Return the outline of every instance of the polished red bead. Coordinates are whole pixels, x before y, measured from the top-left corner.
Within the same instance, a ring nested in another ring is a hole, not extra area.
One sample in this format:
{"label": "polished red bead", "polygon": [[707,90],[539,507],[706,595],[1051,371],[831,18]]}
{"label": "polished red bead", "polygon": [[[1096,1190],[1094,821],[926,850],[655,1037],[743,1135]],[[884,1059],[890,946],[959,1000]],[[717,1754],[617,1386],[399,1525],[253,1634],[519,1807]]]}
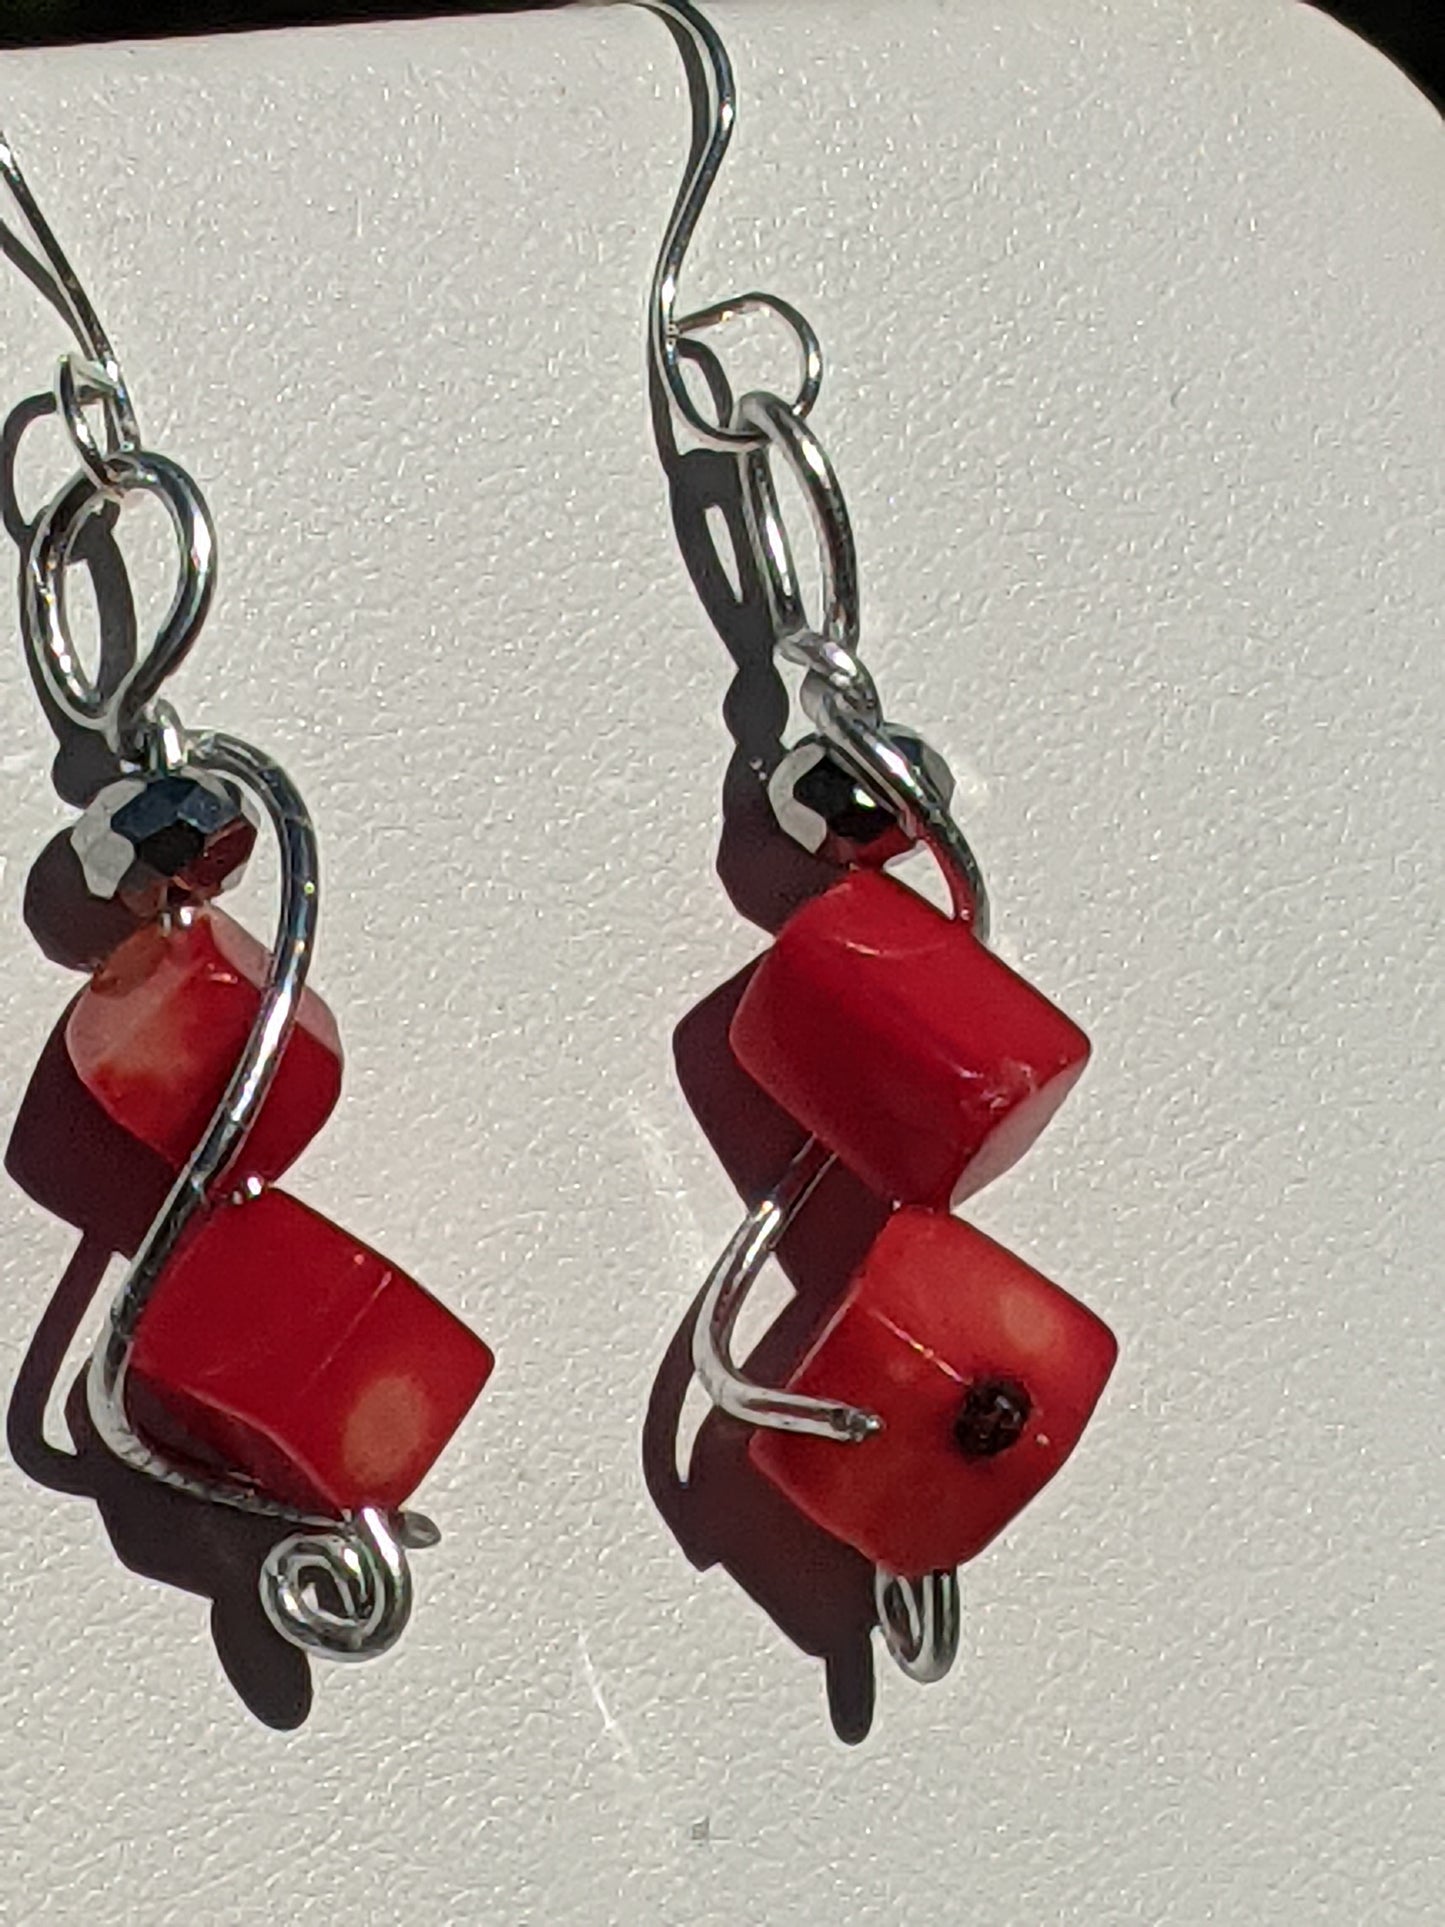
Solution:
{"label": "polished red bead", "polygon": [[238,1472],[265,1494],[304,1511],[337,1514],[368,1504],[394,1509],[414,1490],[460,1423],[491,1373],[493,1354],[451,1312],[380,1255],[281,1191],[271,1190],[244,1202],[223,1204],[182,1244],[140,1316],[126,1382],[126,1411],[137,1434],[166,1454],[202,1467]]}
{"label": "polished red bead", "polygon": [[[113,1120],[179,1170],[204,1132],[238,1063],[256,1016],[269,963],[269,952],[236,922],[214,908],[172,922],[147,926],[128,939],[101,968],[70,1013],[66,1044],[80,1079]],[[335,1020],[323,1001],[308,990],[271,1089],[246,1144],[238,1174],[273,1179],[287,1169],[326,1121],[339,1097],[343,1056]]]}
{"label": "polished red bead", "polygon": [[788,1382],[790,1390],[862,1406],[882,1420],[882,1429],[857,1445],[769,1430],[756,1432],[748,1447],[754,1464],[814,1522],[892,1572],[912,1578],[957,1565],[975,1556],[1058,1471],[1082,1433],[1118,1356],[1114,1335],[1091,1311],[976,1229],[944,1214],[907,1208],[895,1214],[874,1243],[839,1307]]}
{"label": "polished red bead", "polygon": [[730,1029],[731,1046],[743,1067],[772,1097],[886,1199],[943,1208],[975,1191],[1005,1170],[1029,1147],[1079,1076],[1090,1052],[1087,1038],[1068,1018],[979,942],[968,922],[947,917],[893,877],[859,870],[804,907],[786,923],[747,986]]}

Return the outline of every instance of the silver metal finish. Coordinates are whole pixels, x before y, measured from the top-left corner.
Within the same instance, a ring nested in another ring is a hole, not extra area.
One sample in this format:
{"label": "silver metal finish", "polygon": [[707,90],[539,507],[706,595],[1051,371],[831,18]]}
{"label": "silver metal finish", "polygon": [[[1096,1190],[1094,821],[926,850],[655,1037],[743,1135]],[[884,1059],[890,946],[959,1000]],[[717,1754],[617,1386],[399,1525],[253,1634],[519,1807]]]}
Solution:
{"label": "silver metal finish", "polygon": [[809,1140],[775,1189],[750,1212],[711,1272],[694,1330],[693,1367],[714,1404],[738,1419],[767,1428],[860,1443],[880,1429],[881,1421],[873,1414],[847,1403],[827,1401],[759,1386],[739,1372],[731,1361],[731,1338],[743,1304],[783,1234],[836,1160],[817,1140]]}
{"label": "silver metal finish", "polygon": [[[321,1657],[355,1660],[375,1657],[395,1644],[408,1623],[411,1607],[410,1576],[401,1536],[394,1522],[375,1508],[364,1508],[344,1531],[335,1529],[297,1534],[275,1546],[264,1562],[261,1579],[262,1604],[273,1627],[294,1644]],[[327,1604],[327,1590],[337,1603]]]}
{"label": "silver metal finish", "polygon": [[[361,1659],[386,1651],[396,1641],[411,1611],[410,1574],[399,1535],[369,1508],[341,1521],[315,1517],[277,1503],[242,1480],[208,1477],[166,1459],[133,1433],[125,1409],[126,1376],[140,1318],[173,1255],[200,1218],[215,1210],[242,1208],[257,1183],[245,1167],[245,1141],[270,1089],[298,1012],[314,946],[319,898],[318,854],[314,829],[301,797],[278,764],[237,738],[209,733],[189,742],[188,765],[241,782],[265,809],[280,850],[281,905],[268,974],[255,1023],[220,1104],[140,1248],[113,1306],[87,1375],[87,1400],[94,1427],[114,1454],[138,1471],[196,1497],[310,1528],[299,1538],[289,1538],[269,1556],[261,1578],[263,1602],[277,1630],[310,1653]],[[337,1606],[318,1604],[310,1587],[323,1569],[331,1581]]]}
{"label": "silver metal finish", "polygon": [[[215,588],[215,531],[205,499],[191,477],[169,458],[141,450],[125,450],[106,457],[107,480],[99,484],[84,467],[58,495],[36,523],[24,556],[23,631],[30,656],[58,708],[75,725],[99,731],[117,755],[139,761],[148,708],[191,650],[208,613]],[[178,580],[172,603],[149,649],[139,659],[115,692],[101,692],[87,675],[73,648],[66,611],[65,580],[84,523],[106,503],[140,492],[155,495],[166,508],[176,533],[179,555]]]}
{"label": "silver metal finish", "polygon": [[241,782],[261,804],[277,837],[281,861],[281,906],[268,974],[254,1027],[215,1114],[137,1254],[111,1314],[111,1344],[104,1349],[100,1376],[103,1393],[119,1407],[124,1363],[138,1320],[164,1269],[194,1220],[212,1204],[245,1189],[244,1144],[274,1079],[294,1024],[313,953],[319,900],[319,866],[315,831],[299,793],[276,763],[238,739],[210,733],[191,741],[190,763]]}
{"label": "silver metal finish", "polygon": [[[74,417],[81,413],[76,397],[88,385],[103,405],[111,451],[139,448],[141,439],[137,420],[120,364],[95,311],[30,190],[7,138],[0,130],[0,175],[22,224],[23,237],[13,237],[43,287],[52,298],[80,346],[84,364],[57,379],[57,398],[62,416],[74,431]],[[100,458],[87,424],[82,427],[80,452],[86,467]]]}
{"label": "silver metal finish", "polygon": [[[303,799],[277,762],[228,734],[190,735],[159,692],[189,654],[209,611],[215,584],[215,532],[202,491],[179,465],[143,446],[121,366],[78,279],[34,200],[7,142],[0,134],[0,172],[35,253],[6,229],[33,277],[53,297],[82,351],[63,359],[56,383],[56,406],[81,466],[38,519],[24,548],[21,598],[22,628],[34,671],[70,724],[100,734],[125,766],[149,774],[195,772],[204,784],[223,778],[259,803],[278,840],[281,879],[278,923],[257,1017],[222,1099],[132,1262],[87,1373],[87,1400],[96,1431],[119,1458],[147,1476],[199,1498],[286,1522],[297,1530],[272,1549],[261,1576],[262,1603],[277,1632],[309,1653],[347,1659],[367,1658],[393,1646],[411,1614],[411,1581],[406,1549],[435,1543],[436,1529],[425,1519],[363,1507],[343,1519],[310,1516],[271,1499],[240,1477],[212,1477],[167,1459],[134,1434],[126,1412],[126,1378],[139,1319],[172,1257],[205,1214],[243,1206],[261,1187],[244,1160],[247,1138],[271,1086],[296,1018],[312,955],[320,899],[316,835]],[[78,536],[91,514],[138,491],[157,495],[169,513],[177,536],[179,568],[173,603],[156,636],[117,688],[104,692],[88,675],[73,649],[64,592]],[[105,825],[98,822],[81,836],[81,853],[103,883],[116,853],[103,848]],[[106,447],[97,442],[85,409],[98,403],[106,423]],[[140,774],[123,778],[116,789],[144,788]]]}
{"label": "silver metal finish", "polygon": [[917,1579],[902,1578],[879,1568],[875,1572],[875,1599],[878,1622],[891,1655],[907,1676],[920,1683],[934,1683],[947,1676],[956,1661],[960,1638],[961,1609],[957,1573],[941,1570]]}
{"label": "silver metal finish", "polygon": [[[858,566],[852,528],[844,496],[831,460],[811,427],[786,403],[767,393],[751,392],[735,405],[734,424],[754,432],[755,442],[738,455],[751,543],[768,593],[776,647],[784,650],[795,637],[817,636],[851,654],[857,648],[861,633]],[[773,454],[781,455],[808,503],[817,539],[824,588],[819,622],[810,621],[804,608],[791,543],[780,511],[771,466]]]}
{"label": "silver metal finish", "polygon": [[810,677],[804,681],[803,702],[815,724],[884,794],[895,806],[906,833],[927,845],[942,869],[950,892],[955,916],[971,922],[980,941],[987,943],[990,931],[990,904],[985,880],[974,853],[956,822],[924,755],[915,756],[897,742],[883,723],[855,712],[830,686]]}
{"label": "silver metal finish", "polygon": [[699,220],[728,151],[736,121],[737,95],[730,59],[718,33],[689,0],[637,0],[676,29],[708,82],[709,96],[706,131],[695,145],[662,246],[652,286],[649,327],[652,351],[675,410],[704,444],[721,449],[743,448],[758,442],[759,432],[748,424],[712,422],[694,403],[684,376],[680,343],[683,338],[720,327],[737,317],[768,313],[782,322],[795,338],[801,361],[801,383],[790,409],[799,420],[807,416],[818,396],[824,372],[820,341],[804,316],[780,298],[754,291],[677,316],[680,277]]}
{"label": "silver metal finish", "polygon": [[[709,88],[689,167],[663,243],[652,291],[648,334],[655,370],[680,418],[703,444],[737,456],[749,547],[767,594],[776,654],[804,670],[801,704],[817,731],[896,813],[908,838],[926,844],[944,872],[955,916],[970,920],[981,941],[988,941],[989,903],[982,870],[950,811],[951,785],[941,760],[919,740],[886,724],[875,683],[860,655],[861,613],[856,549],[845,497],[830,458],[807,421],[821,384],[822,358],[817,334],[799,311],[768,296],[752,295],[678,319],[677,286],[690,242],[727,152],[736,116],[736,89],[729,56],[715,31],[687,0],[638,0],[670,23]],[[815,1141],[806,1146],[775,1191],[748,1213],[709,1278],[693,1337],[694,1369],[715,1404],[748,1423],[863,1445],[879,1427],[878,1417],[848,1405],[768,1389],[748,1381],[731,1363],[731,1339],[739,1311],[778,1240],[832,1160]],[[695,406],[683,377],[681,341],[738,314],[765,310],[783,317],[804,350],[804,381],[792,403],[763,390],[743,394],[725,425],[710,421]],[[952,1573],[913,1582],[878,1573],[878,1613],[891,1652],[911,1678],[936,1679],[952,1665],[958,1643],[958,1593]],[[780,458],[806,501],[817,544],[823,595],[815,618],[807,610],[772,465]]]}

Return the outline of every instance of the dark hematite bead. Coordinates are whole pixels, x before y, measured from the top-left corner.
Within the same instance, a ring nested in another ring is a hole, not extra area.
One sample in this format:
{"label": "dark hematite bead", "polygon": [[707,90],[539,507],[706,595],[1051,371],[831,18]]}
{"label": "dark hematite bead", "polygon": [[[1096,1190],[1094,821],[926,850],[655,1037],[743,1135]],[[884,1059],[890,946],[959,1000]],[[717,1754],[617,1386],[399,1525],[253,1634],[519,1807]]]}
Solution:
{"label": "dark hematite bead", "polygon": [[810,810],[827,824],[829,833],[864,848],[896,828],[896,819],[883,801],[825,751],[795,782],[792,791],[799,804]]}
{"label": "dark hematite bead", "polygon": [[173,907],[212,900],[238,879],[254,847],[258,828],[237,786],[205,771],[183,771],[122,779],[99,793],[71,834],[90,892],[103,899],[117,899],[141,917],[154,917]]}
{"label": "dark hematite bead", "polygon": [[[769,796],[779,825],[806,850],[836,864],[879,867],[912,848],[912,842],[884,797],[848,764],[823,737],[808,736],[787,751],[769,782]],[[952,798],[953,779],[943,758],[916,735],[889,727],[894,742],[924,770],[946,803]]]}
{"label": "dark hematite bead", "polygon": [[1031,1400],[1022,1387],[1011,1381],[982,1381],[971,1387],[954,1424],[954,1436],[959,1449],[970,1459],[993,1457],[1011,1447],[1022,1434],[1031,1412]]}

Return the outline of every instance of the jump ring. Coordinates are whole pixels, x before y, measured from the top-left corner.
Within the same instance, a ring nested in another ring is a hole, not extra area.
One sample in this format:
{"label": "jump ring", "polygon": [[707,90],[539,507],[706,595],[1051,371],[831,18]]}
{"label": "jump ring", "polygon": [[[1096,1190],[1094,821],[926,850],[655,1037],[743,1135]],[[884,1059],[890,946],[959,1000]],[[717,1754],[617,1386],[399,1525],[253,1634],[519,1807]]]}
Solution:
{"label": "jump ring", "polygon": [[701,441],[717,450],[739,452],[765,444],[767,432],[755,425],[740,425],[735,415],[731,423],[710,421],[698,408],[687,385],[681,362],[683,341],[747,315],[768,314],[780,320],[794,336],[799,351],[801,371],[798,393],[788,408],[797,419],[806,419],[821,391],[824,369],[821,342],[814,328],[800,310],[778,297],[755,291],[672,320],[664,303],[659,305],[656,352],[674,407]]}
{"label": "jump ring", "polygon": [[[780,645],[809,632],[854,651],[861,636],[858,566],[854,538],[845,498],[830,460],[815,434],[792,408],[775,395],[754,391],[744,396],[735,408],[734,423],[757,430],[763,439],[738,453],[751,545],[768,594],[777,639]],[[818,541],[823,590],[821,621],[810,620],[804,607],[792,547],[781,512],[772,472],[773,452],[781,455],[806,499]]]}
{"label": "jump ring", "polygon": [[[84,469],[62,490],[36,524],[25,553],[23,606],[27,648],[41,680],[59,709],[75,725],[102,732],[113,751],[128,756],[136,754],[143,716],[167,679],[179,668],[197,638],[210,606],[215,582],[215,533],[208,506],[196,483],[179,465],[158,454],[121,449],[103,458],[106,482]],[[114,692],[102,693],[80,663],[71,637],[63,590],[82,527],[106,502],[136,492],[155,494],[169,513],[177,538],[181,571],[172,604],[153,641]]]}

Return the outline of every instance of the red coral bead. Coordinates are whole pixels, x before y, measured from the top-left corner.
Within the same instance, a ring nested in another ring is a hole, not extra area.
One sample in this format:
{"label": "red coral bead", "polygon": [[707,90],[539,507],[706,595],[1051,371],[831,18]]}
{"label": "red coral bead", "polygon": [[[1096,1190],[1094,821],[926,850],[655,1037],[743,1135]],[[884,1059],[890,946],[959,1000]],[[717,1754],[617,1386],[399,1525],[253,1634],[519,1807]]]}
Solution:
{"label": "red coral bead", "polygon": [[[226,914],[211,908],[171,924],[146,926],[120,946],[76,1002],[66,1027],[68,1053],[82,1082],[115,1122],[180,1169],[204,1132],[233,1074],[256,1016],[269,964],[269,952]],[[335,1021],[326,1005],[310,990],[302,996],[297,1022],[268,1095],[246,1144],[239,1172],[271,1180],[288,1168],[326,1121],[339,1097],[343,1054]]]}
{"label": "red coral bead", "polygon": [[757,968],[735,1014],[729,1037],[740,1064],[774,1100],[815,1134],[870,1186],[890,1200],[943,1208],[971,1194],[1013,1164],[1038,1135],[1081,1073],[1089,1053],[1088,1039],[1068,1018],[978,941],[969,923],[945,916],[894,878],[860,870],[793,915]]}
{"label": "red coral bead", "polygon": [[201,1467],[237,1471],[267,1495],[298,1508],[331,1515],[369,1504],[393,1509],[414,1490],[456,1429],[492,1372],[493,1354],[451,1312],[379,1254],[284,1193],[269,1190],[253,1200],[218,1207],[186,1241],[163,1274],[140,1318],[126,1381],[126,1411],[138,1435],[165,1453]]}
{"label": "red coral bead", "polygon": [[791,1390],[861,1405],[882,1419],[882,1430],[857,1445],[777,1431],[758,1431],[748,1447],[754,1464],[815,1523],[893,1573],[913,1577],[957,1565],[977,1555],[1057,1472],[1075,1446],[1113,1368],[1118,1343],[1095,1314],[976,1229],[943,1214],[908,1208],[894,1215],[869,1251],[843,1302],[789,1381]]}

